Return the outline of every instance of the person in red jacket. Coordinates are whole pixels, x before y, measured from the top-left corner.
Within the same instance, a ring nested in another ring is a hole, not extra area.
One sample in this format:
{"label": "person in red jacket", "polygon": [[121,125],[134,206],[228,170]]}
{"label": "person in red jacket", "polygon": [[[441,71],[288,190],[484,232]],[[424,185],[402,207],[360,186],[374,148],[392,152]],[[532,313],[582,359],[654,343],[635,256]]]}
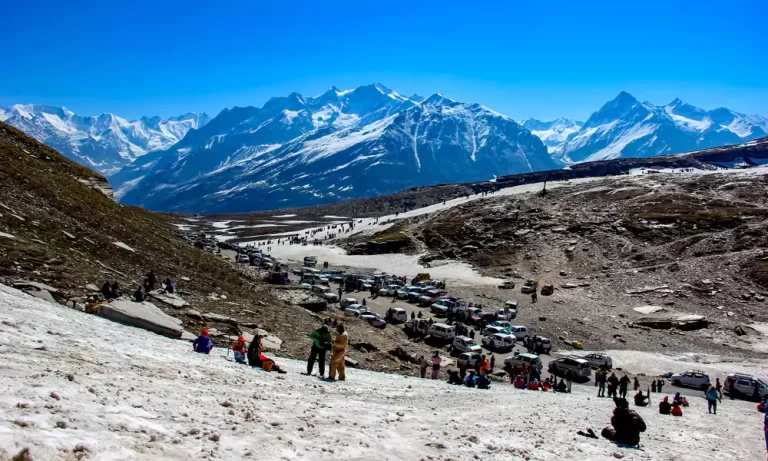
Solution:
{"label": "person in red jacket", "polygon": [[245,363],[246,359],[246,353],[247,351],[245,338],[241,334],[238,338],[236,342],[232,347],[234,354],[235,361],[238,363]]}
{"label": "person in red jacket", "polygon": [[673,403],[672,406],[670,413],[673,416],[682,416],[683,414],[679,404]]}

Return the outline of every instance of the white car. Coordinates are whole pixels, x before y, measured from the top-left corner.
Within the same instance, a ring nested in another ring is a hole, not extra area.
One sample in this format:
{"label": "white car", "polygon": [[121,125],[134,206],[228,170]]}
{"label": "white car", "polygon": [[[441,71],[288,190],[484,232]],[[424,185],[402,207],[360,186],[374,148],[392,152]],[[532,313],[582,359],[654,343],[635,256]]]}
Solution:
{"label": "white car", "polygon": [[591,368],[595,369],[599,368],[608,369],[612,369],[612,360],[610,356],[604,354],[596,353],[592,353],[580,358],[590,362]]}
{"label": "white car", "polygon": [[431,337],[448,341],[452,341],[456,336],[456,332],[455,327],[442,323],[435,323],[428,327],[427,332]]}
{"label": "white car", "polygon": [[302,288],[310,290],[313,288],[311,284],[305,282],[303,282],[298,285]]}
{"label": "white car", "polygon": [[511,330],[510,329],[498,326],[487,326],[483,331],[483,336],[491,336],[495,334],[511,334]]}
{"label": "white car", "polygon": [[705,390],[709,388],[710,384],[710,379],[708,375],[702,371],[697,370],[693,370],[682,373],[674,374],[669,378],[673,386],[684,387],[690,387]]}
{"label": "white car", "polygon": [[513,325],[510,328],[511,333],[519,340],[523,340],[532,334],[526,326]]}
{"label": "white car", "polygon": [[393,308],[392,317],[391,321],[394,323],[403,323],[407,321],[408,319],[408,315],[404,308]]}
{"label": "white car", "polygon": [[399,287],[395,290],[396,294],[396,296],[400,299],[404,299],[406,298],[408,293],[415,287],[411,286],[402,286],[404,287]]}
{"label": "white car", "polygon": [[327,302],[332,303],[334,303],[338,302],[339,298],[337,294],[330,291],[325,291],[327,292],[322,293],[323,299]]}
{"label": "white car", "polygon": [[548,370],[553,374],[563,376],[569,371],[571,371],[574,377],[579,377],[588,378],[592,373],[592,369],[590,363],[584,359],[576,357],[566,357],[554,360],[549,363]]}
{"label": "white car", "polygon": [[515,326],[510,322],[508,321],[498,320],[491,323],[490,326],[499,327],[507,329],[511,329]]}
{"label": "white car", "polygon": [[540,372],[543,367],[543,363],[538,355],[530,353],[521,353],[506,358],[504,361],[505,365],[516,366],[523,366],[521,365],[531,366],[535,368]]}
{"label": "white car", "polygon": [[384,287],[379,290],[379,295],[382,296],[394,296],[395,294],[401,287],[397,285],[390,285],[385,287]]}
{"label": "white car", "polygon": [[356,298],[353,298],[349,297],[351,298],[346,298],[341,300],[340,303],[340,307],[341,309],[345,309],[349,306],[353,304],[358,304],[358,300],[357,302]]}
{"label": "white car", "polygon": [[468,337],[464,336],[457,336],[454,340],[452,344],[453,348],[460,352],[469,352],[482,353],[482,348],[476,344],[474,340]]}
{"label": "white car", "polygon": [[512,350],[516,343],[516,339],[514,335],[500,333],[499,333],[483,337],[482,342],[483,346],[490,350],[494,350],[502,352],[507,352]]}
{"label": "white car", "polygon": [[357,317],[363,313],[368,312],[367,308],[359,304],[352,304],[347,307],[344,311],[344,315],[347,316],[353,316]]}
{"label": "white car", "polygon": [[376,328],[385,328],[387,324],[385,320],[381,318],[379,314],[373,312],[367,311],[369,312],[364,312],[360,314],[358,318],[370,324]]}
{"label": "white car", "polygon": [[474,352],[465,352],[460,355],[457,361],[457,366],[464,368],[470,368],[475,366],[477,362],[481,360],[481,354]]}

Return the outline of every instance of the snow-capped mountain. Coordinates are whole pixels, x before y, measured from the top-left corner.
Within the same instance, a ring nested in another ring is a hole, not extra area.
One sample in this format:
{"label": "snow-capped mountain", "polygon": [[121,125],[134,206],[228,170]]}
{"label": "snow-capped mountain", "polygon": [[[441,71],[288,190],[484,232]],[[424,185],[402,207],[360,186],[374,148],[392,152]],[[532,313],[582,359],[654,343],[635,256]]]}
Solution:
{"label": "snow-capped mountain", "polygon": [[561,144],[572,134],[578,132],[584,123],[567,118],[559,118],[553,121],[545,122],[530,118],[522,122],[523,126],[531,131],[535,135],[540,138],[551,152],[557,146]]}
{"label": "snow-capped mountain", "polygon": [[121,202],[161,210],[207,212],[249,211],[316,204],[351,198],[389,193],[411,187],[446,182],[488,180],[495,176],[557,167],[540,139],[509,118],[478,104],[460,103],[441,95],[405,97],[379,84],[343,91],[333,88],[313,99],[296,94],[269,100],[262,108],[251,107],[226,109],[203,128],[193,131],[170,149],[143,157],[111,178]]}
{"label": "snow-capped mountain", "polygon": [[577,162],[610,159],[622,157],[648,157],[657,155],[680,153],[694,150],[739,143],[765,136],[768,131],[768,119],[762,117],[742,114],[723,108],[706,111],[676,99],[666,106],[657,106],[647,102],[640,102],[628,93],[622,92],[613,100],[607,103],[590,117],[577,132],[570,134],[564,142],[551,149],[554,159],[565,164]]}
{"label": "snow-capped mountain", "polygon": [[181,140],[190,130],[202,127],[210,120],[205,113],[190,113],[165,120],[158,117],[143,117],[139,120],[129,121],[112,114],[104,114],[93,117],[82,117],[63,107],[18,104],[8,108],[0,108],[0,120],[21,130],[39,141],[52,147],[66,156],[107,176],[112,174],[148,152],[166,149]]}

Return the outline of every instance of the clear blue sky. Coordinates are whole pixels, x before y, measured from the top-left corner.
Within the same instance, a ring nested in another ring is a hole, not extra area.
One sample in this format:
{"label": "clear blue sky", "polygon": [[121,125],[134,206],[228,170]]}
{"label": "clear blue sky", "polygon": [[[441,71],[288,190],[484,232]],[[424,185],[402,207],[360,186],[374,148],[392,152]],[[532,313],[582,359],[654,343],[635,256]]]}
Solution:
{"label": "clear blue sky", "polygon": [[0,38],[3,47],[0,71],[0,104],[27,103],[62,105],[86,116],[109,111],[129,119],[147,115],[171,116],[189,111],[205,111],[213,116],[225,107],[263,104],[269,97],[297,91],[311,97],[334,85],[343,89],[377,81],[403,94],[440,92],[460,101],[479,102],[518,120],[530,117],[549,119],[561,116],[583,119],[622,90],[659,105],[678,97],[707,109],[724,106],[738,111],[768,116],[768,0],[537,1],[511,0],[494,2],[455,0],[329,1],[256,0],[192,1],[47,1],[5,0]]}

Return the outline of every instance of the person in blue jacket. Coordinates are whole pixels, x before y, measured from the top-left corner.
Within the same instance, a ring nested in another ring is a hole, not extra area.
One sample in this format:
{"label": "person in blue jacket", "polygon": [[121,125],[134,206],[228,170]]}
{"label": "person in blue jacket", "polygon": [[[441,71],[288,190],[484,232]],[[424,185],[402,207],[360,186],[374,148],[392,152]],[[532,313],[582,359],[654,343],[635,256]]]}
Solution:
{"label": "person in blue jacket", "polygon": [[203,328],[200,335],[192,342],[194,352],[209,354],[214,346],[209,337],[207,328]]}
{"label": "person in blue jacket", "polygon": [[710,386],[708,390],[705,391],[705,397],[707,401],[708,405],[708,409],[709,413],[713,413],[716,414],[717,407],[718,395],[716,390],[714,386]]}
{"label": "person in blue jacket", "polygon": [[491,383],[485,372],[481,372],[479,376],[476,379],[477,388],[480,389],[490,389],[490,385]]}
{"label": "person in blue jacket", "polygon": [[474,370],[470,370],[468,375],[464,382],[465,386],[468,387],[472,388],[476,387],[476,375]]}

